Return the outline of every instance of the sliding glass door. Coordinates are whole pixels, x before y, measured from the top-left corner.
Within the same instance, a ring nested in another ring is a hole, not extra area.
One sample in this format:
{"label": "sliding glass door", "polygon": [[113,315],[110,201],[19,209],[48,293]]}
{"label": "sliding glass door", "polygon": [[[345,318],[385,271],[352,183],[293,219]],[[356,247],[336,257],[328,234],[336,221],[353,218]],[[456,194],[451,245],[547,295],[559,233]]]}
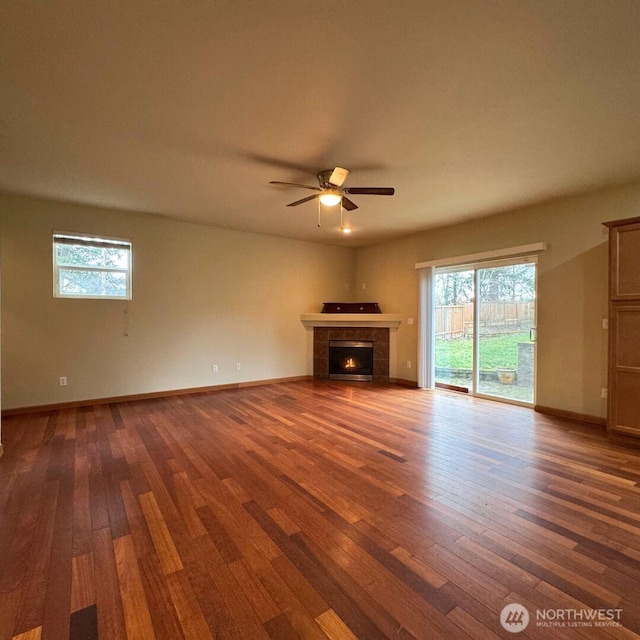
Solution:
{"label": "sliding glass door", "polygon": [[440,269],[436,272],[434,318],[435,342],[435,379],[437,386],[463,391],[471,392],[473,387],[473,325],[474,271],[469,269],[459,270]]}
{"label": "sliding glass door", "polygon": [[535,289],[536,263],[520,263],[503,266],[484,267],[476,270],[477,293],[476,312],[478,316],[477,347],[477,393],[528,403],[534,402],[535,328]]}
{"label": "sliding glass door", "polygon": [[532,404],[534,400],[535,359],[536,277],[536,262],[533,257],[513,260],[436,269],[434,287],[434,338],[435,380],[436,386],[514,402]]}

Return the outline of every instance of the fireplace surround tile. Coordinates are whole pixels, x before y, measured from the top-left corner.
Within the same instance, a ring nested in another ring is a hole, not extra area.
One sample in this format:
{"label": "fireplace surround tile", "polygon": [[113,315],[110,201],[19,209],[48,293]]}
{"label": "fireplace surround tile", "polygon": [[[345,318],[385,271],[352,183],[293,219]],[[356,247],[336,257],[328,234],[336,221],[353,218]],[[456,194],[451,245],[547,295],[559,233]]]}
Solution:
{"label": "fireplace surround tile", "polygon": [[[397,332],[402,322],[402,316],[398,314],[368,313],[301,313],[300,319],[307,332],[307,359],[308,373],[318,379],[328,379],[328,350],[329,339],[344,340],[369,340],[375,343],[375,358],[380,361],[375,368],[374,381],[385,384],[397,378]],[[349,328],[352,332],[341,330]]]}
{"label": "fireplace surround tile", "polygon": [[313,361],[313,373],[314,379],[323,380],[329,379],[328,367],[329,340],[353,340],[372,341],[374,345],[373,382],[384,384],[389,383],[389,328],[358,327],[314,327]]}

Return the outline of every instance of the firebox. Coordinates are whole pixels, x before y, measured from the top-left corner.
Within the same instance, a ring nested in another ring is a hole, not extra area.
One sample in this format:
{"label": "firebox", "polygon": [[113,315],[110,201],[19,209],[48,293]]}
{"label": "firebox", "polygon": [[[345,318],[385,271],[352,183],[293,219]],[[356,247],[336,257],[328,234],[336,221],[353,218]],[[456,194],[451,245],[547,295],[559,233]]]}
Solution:
{"label": "firebox", "polygon": [[329,345],[329,378],[336,380],[373,381],[373,341],[330,340]]}

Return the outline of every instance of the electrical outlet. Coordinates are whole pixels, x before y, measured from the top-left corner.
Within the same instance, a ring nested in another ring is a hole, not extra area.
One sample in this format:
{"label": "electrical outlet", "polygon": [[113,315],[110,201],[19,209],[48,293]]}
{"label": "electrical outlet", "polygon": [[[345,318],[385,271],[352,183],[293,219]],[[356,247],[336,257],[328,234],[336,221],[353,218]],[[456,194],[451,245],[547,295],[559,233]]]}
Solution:
{"label": "electrical outlet", "polygon": [[604,329],[608,329],[608,318],[603,318],[602,323],[602,328]]}
{"label": "electrical outlet", "polygon": [[241,370],[241,363],[236,363],[236,370]]}
{"label": "electrical outlet", "polygon": [[411,369],[412,365],[412,363],[409,359],[407,362],[407,368],[410,369]]}
{"label": "electrical outlet", "polygon": [[218,371],[218,365],[212,365],[212,371],[213,373],[217,373]]}
{"label": "electrical outlet", "polygon": [[67,377],[65,376],[61,376],[59,379],[59,386],[67,386]]}
{"label": "electrical outlet", "polygon": [[414,323],[414,319],[412,318],[408,318],[407,320],[407,324],[409,325],[413,325]]}
{"label": "electrical outlet", "polygon": [[606,388],[602,388],[601,391],[601,398],[603,399],[607,399],[608,397],[608,389]]}
{"label": "electrical outlet", "polygon": [[366,288],[366,283],[362,283],[362,289],[365,290]]}

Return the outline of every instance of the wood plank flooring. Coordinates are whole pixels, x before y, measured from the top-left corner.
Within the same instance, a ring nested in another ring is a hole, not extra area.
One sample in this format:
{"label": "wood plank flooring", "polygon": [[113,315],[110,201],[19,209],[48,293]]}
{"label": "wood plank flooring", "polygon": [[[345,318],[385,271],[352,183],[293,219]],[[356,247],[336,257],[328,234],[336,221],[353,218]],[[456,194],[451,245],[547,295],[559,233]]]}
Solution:
{"label": "wood plank flooring", "polygon": [[[471,398],[444,391],[429,392],[365,384],[294,382],[274,385],[65,410],[6,418],[2,425],[5,454],[0,460],[0,640],[257,639],[479,639],[519,637],[501,627],[500,614],[507,603],[519,603],[528,609],[530,621],[520,638],[640,638],[640,451],[610,443],[603,430],[537,414],[528,409]],[[575,624],[575,617],[596,610],[619,610],[622,626]],[[540,612],[552,617],[541,627]]]}

